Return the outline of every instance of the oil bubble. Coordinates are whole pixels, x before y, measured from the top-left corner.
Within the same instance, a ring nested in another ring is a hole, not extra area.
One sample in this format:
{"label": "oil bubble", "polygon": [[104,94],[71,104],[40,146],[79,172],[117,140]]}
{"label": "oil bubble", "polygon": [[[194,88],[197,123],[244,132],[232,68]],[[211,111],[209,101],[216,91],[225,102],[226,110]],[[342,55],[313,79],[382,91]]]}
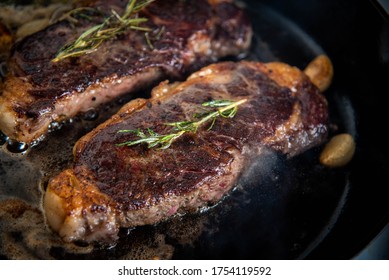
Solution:
{"label": "oil bubble", "polygon": [[7,150],[12,153],[21,153],[25,152],[28,148],[28,145],[26,143],[20,142],[10,139],[7,144]]}

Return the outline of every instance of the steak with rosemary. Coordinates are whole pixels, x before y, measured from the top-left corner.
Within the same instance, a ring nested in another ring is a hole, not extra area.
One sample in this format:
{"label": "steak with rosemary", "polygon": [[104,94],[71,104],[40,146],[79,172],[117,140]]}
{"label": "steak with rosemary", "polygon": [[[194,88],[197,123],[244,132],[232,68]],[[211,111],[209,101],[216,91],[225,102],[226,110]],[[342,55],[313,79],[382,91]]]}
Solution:
{"label": "steak with rosemary", "polygon": [[[243,10],[230,1],[216,0],[181,1],[177,0],[156,0],[141,10],[136,18],[141,18],[147,20],[137,26],[129,25],[126,31],[100,43],[96,51],[76,57],[68,57],[55,62],[52,61],[64,47],[70,45],[85,31],[89,31],[109,17],[119,22],[112,10],[118,15],[123,15],[128,1],[110,0],[106,1],[78,1],[80,6],[88,4],[89,8],[76,9],[62,20],[22,40],[14,46],[8,65],[9,70],[0,99],[0,129],[12,139],[22,142],[29,143],[42,138],[48,131],[51,123],[65,120],[113,99],[120,95],[151,86],[166,78],[183,79],[190,73],[225,56],[237,56],[245,52],[250,45],[252,31],[248,19]],[[132,29],[134,27],[146,28],[148,32]]]}
{"label": "steak with rosemary", "polygon": [[[51,178],[43,201],[48,224],[67,241],[81,240],[86,241],[114,242],[120,227],[131,227],[156,223],[178,213],[183,214],[217,202],[234,186],[244,170],[267,149],[293,156],[321,143],[327,136],[327,100],[306,74],[294,67],[279,62],[267,63],[241,61],[237,62],[221,62],[208,66],[193,74],[184,82],[169,83],[163,82],[153,90],[151,99],[135,99],[127,104],[111,118],[80,139],[74,147],[74,162],[72,167]],[[168,147],[158,146],[150,148],[145,143],[134,143],[145,136],[166,135],[181,131],[169,124],[196,119],[198,124],[213,112],[214,108],[204,107],[202,103],[223,100],[235,103],[237,111],[229,117],[223,112],[224,117],[216,116],[177,137]],[[127,142],[132,146],[121,145]]]}

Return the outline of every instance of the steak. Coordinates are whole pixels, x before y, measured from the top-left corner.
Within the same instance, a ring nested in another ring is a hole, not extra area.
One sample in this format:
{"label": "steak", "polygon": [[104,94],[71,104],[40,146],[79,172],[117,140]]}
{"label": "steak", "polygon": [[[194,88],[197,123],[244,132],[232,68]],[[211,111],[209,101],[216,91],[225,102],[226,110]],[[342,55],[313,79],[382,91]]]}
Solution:
{"label": "steak", "polygon": [[183,79],[190,73],[225,56],[238,56],[247,50],[250,46],[252,31],[248,19],[243,10],[230,1],[220,0],[181,1],[175,0],[157,0],[140,11],[139,17],[147,18],[147,22],[140,26],[151,28],[148,36],[142,31],[131,30],[101,44],[97,51],[77,57],[71,57],[56,62],[52,62],[61,48],[72,42],[85,31],[101,22],[115,11],[118,15],[122,14],[128,1],[110,0],[106,1],[79,1],[83,6],[87,4],[98,11],[87,16],[82,16],[77,13],[25,38],[13,47],[8,66],[9,70],[0,99],[0,129],[11,139],[27,143],[42,139],[53,122],[59,122],[74,117],[77,113],[89,110],[120,95],[151,86],[166,78]]}
{"label": "steak", "polygon": [[[326,99],[306,74],[296,68],[280,62],[265,63],[242,61],[238,62],[218,62],[193,73],[185,82],[168,83],[163,82],[153,90],[151,99],[135,99],[129,102],[116,114],[79,140],[74,147],[74,161],[73,166],[50,179],[44,200],[44,207],[48,223],[66,241],[82,240],[88,242],[113,242],[117,237],[119,227],[131,227],[156,223],[174,215],[195,211],[218,201],[234,186],[244,170],[267,148],[292,157],[326,140],[328,115]],[[244,101],[233,118],[217,118],[213,124],[200,126],[196,132],[186,132],[165,149],[150,149],[145,145],[121,146],[117,144],[136,139],[135,133],[118,133],[122,130],[133,130],[152,131],[161,135],[167,134],[171,128],[167,123],[189,120],[204,110],[201,103],[212,100]]]}

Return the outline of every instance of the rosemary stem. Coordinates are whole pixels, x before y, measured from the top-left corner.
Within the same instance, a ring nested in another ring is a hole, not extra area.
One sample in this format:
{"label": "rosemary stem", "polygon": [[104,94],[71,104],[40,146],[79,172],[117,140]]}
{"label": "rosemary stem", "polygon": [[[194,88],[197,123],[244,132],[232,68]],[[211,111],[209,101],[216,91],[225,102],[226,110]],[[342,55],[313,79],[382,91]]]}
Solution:
{"label": "rosemary stem", "polygon": [[[135,30],[143,32],[151,32],[150,28],[139,25],[148,21],[148,19],[144,17],[139,17],[138,12],[156,0],[144,0],[137,4],[137,0],[129,0],[125,11],[121,17],[115,10],[111,10],[111,15],[107,17],[100,23],[84,31],[76,40],[69,44],[62,47],[57,54],[52,60],[52,62],[57,62],[65,58],[72,57],[76,57],[96,51],[103,42],[107,40],[114,39],[119,35],[124,33],[128,30]],[[74,9],[73,12],[79,14],[85,9]],[[71,17],[71,11],[68,15],[70,20],[77,22],[77,20]]]}
{"label": "rosemary stem", "polygon": [[[237,111],[238,106],[246,102],[248,99],[243,99],[235,102],[227,100],[216,100],[203,103],[202,106],[208,107],[219,108],[212,112],[208,112],[200,116],[200,120],[196,121],[185,121],[169,123],[165,123],[165,125],[173,127],[170,133],[161,135],[155,132],[149,127],[144,133],[141,129],[133,130],[119,130],[118,133],[134,133],[139,139],[117,144],[117,146],[131,146],[139,144],[147,144],[148,148],[166,149],[179,137],[188,132],[196,133],[200,126],[205,123],[212,120],[212,122],[208,130],[212,129],[217,117],[229,118],[233,118]],[[197,114],[195,116],[199,117]]]}
{"label": "rosemary stem", "polygon": [[225,112],[231,109],[235,108],[240,105],[246,102],[247,100],[248,99],[243,99],[241,100],[240,100],[218,110],[208,115],[202,119],[196,122],[195,121],[195,126],[199,126],[209,121],[209,120],[221,115]]}

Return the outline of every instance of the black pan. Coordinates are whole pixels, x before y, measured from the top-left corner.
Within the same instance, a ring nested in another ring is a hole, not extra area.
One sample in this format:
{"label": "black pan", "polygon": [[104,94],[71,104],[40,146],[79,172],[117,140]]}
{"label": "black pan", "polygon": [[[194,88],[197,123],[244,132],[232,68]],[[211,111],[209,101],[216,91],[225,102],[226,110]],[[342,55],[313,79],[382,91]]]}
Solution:
{"label": "black pan", "polygon": [[[41,144],[23,153],[9,153],[20,148],[3,143],[0,155],[0,258],[77,259],[166,258],[181,259],[350,259],[363,249],[389,221],[389,188],[386,183],[389,172],[388,155],[384,134],[388,118],[385,113],[388,90],[384,83],[389,76],[389,25],[385,18],[385,11],[379,3],[366,0],[345,1],[252,1],[246,0],[245,4],[254,25],[255,33],[253,45],[248,59],[267,61],[279,60],[294,65],[302,69],[318,54],[326,53],[333,61],[335,72],[333,84],[326,93],[330,107],[331,127],[330,136],[342,132],[353,134],[357,144],[356,154],[351,163],[342,168],[330,169],[319,165],[318,158],[322,147],[315,148],[289,160],[278,154],[269,153],[254,164],[246,173],[233,192],[217,205],[205,212],[175,218],[155,226],[147,226],[123,230],[118,245],[111,247],[95,247],[85,244],[64,244],[46,228],[40,208],[42,194],[49,177],[68,165],[71,161],[71,147],[77,139],[118,109],[129,97],[117,101],[107,106],[97,115],[93,112],[80,116],[53,133]],[[137,96],[148,95],[141,91]]]}

